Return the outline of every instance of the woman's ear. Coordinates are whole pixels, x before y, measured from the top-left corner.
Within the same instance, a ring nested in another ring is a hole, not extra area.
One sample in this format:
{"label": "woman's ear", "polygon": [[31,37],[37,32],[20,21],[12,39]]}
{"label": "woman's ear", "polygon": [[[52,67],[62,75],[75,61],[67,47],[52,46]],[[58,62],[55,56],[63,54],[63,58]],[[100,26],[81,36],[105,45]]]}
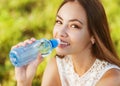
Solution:
{"label": "woman's ear", "polygon": [[91,36],[91,42],[93,46],[95,44],[95,40],[94,36]]}

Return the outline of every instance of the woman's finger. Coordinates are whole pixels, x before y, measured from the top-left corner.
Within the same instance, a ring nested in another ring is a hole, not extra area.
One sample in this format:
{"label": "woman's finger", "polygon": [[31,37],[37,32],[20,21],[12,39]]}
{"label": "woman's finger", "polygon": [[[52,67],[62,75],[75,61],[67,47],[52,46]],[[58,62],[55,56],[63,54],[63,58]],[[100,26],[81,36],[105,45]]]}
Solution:
{"label": "woman's finger", "polygon": [[27,75],[26,75],[29,80],[31,81],[34,77],[38,66],[43,60],[42,56],[41,55],[40,53],[37,58],[33,61],[28,64],[26,72]]}
{"label": "woman's finger", "polygon": [[13,47],[12,45],[11,50],[18,47],[17,46],[17,45],[14,46]]}
{"label": "woman's finger", "polygon": [[25,81],[26,77],[26,71],[25,67],[15,67],[15,77],[18,82],[22,82]]}
{"label": "woman's finger", "polygon": [[37,59],[36,63],[37,61],[37,65],[39,65],[43,60],[43,58],[41,54],[39,52]]}
{"label": "woman's finger", "polygon": [[17,48],[24,45],[23,42],[19,42],[21,43],[16,44],[18,45],[12,46],[11,50],[15,48]]}
{"label": "woman's finger", "polygon": [[30,40],[34,42],[35,40],[36,42],[36,39],[32,37]]}
{"label": "woman's finger", "polygon": [[25,40],[24,43],[27,44],[32,44],[32,42],[29,38],[28,40]]}

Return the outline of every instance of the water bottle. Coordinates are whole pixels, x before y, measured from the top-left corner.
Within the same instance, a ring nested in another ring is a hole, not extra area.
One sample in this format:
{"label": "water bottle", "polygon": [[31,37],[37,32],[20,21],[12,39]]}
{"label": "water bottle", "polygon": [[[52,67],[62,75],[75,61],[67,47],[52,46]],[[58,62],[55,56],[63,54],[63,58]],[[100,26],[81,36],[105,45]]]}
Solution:
{"label": "water bottle", "polygon": [[27,46],[23,46],[16,48],[12,49],[9,54],[10,60],[14,66],[18,67],[23,66],[36,59],[39,52],[40,52],[43,57],[44,57],[50,54],[54,48],[56,48],[60,42],[60,40],[58,39],[54,39],[48,40],[44,38],[43,39],[37,40],[33,43],[31,44],[25,45]]}

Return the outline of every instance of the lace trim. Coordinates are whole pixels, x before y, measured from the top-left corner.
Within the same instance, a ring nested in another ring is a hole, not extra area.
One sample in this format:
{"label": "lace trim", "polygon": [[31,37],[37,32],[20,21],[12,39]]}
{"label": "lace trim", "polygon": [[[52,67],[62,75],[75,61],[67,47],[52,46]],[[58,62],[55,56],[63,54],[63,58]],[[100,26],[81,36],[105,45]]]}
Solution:
{"label": "lace trim", "polygon": [[102,61],[98,59],[96,59],[94,63],[88,71],[81,76],[79,76],[76,72],[75,74],[74,68],[72,63],[72,59],[71,58],[66,56],[65,58],[61,59],[57,57],[56,58],[58,68],[60,76],[61,82],[62,82],[62,86],[95,86],[96,83],[100,80],[104,73],[110,69],[115,68],[116,68],[120,69],[118,66],[111,64],[105,61]]}

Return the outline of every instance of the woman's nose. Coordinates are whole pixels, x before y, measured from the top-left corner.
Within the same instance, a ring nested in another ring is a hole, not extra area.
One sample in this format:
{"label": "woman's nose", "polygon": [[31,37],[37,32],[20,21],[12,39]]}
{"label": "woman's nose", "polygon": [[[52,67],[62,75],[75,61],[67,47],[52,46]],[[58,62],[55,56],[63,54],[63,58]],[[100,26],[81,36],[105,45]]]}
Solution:
{"label": "woman's nose", "polygon": [[67,37],[68,36],[66,28],[63,28],[59,30],[58,35],[61,37]]}

